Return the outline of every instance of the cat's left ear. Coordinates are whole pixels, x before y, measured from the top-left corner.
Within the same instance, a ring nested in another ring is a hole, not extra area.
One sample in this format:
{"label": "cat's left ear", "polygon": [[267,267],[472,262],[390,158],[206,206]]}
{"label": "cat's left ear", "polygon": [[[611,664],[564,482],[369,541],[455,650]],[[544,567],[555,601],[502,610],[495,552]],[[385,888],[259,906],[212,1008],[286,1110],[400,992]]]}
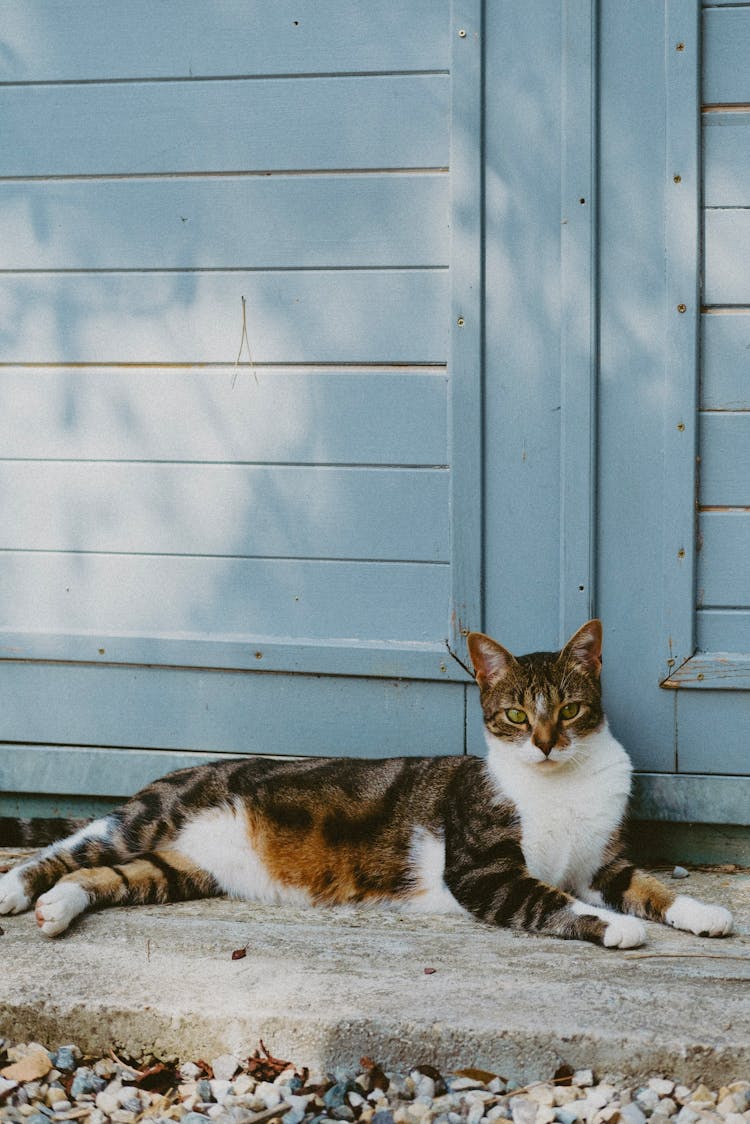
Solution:
{"label": "cat's left ear", "polygon": [[561,662],[571,662],[576,664],[587,673],[599,676],[602,664],[602,624],[597,618],[589,621],[578,630],[561,651],[560,658]]}
{"label": "cat's left ear", "polygon": [[515,659],[512,654],[491,638],[481,633],[471,632],[467,637],[467,645],[472,661],[477,682],[481,688],[491,684],[504,676]]}

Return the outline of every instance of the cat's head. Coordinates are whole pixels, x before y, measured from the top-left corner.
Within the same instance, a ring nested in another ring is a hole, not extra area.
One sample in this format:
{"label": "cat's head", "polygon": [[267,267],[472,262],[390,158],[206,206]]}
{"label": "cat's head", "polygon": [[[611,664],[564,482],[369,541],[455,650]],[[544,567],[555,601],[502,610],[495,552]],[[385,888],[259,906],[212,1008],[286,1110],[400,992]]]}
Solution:
{"label": "cat's head", "polygon": [[578,630],[559,652],[538,652],[516,657],[495,641],[480,633],[470,632],[467,642],[479,687],[486,731],[490,745],[503,745],[525,763],[547,769],[575,760],[577,750],[587,736],[602,728],[604,720],[600,685],[602,630],[599,620],[591,620]]}

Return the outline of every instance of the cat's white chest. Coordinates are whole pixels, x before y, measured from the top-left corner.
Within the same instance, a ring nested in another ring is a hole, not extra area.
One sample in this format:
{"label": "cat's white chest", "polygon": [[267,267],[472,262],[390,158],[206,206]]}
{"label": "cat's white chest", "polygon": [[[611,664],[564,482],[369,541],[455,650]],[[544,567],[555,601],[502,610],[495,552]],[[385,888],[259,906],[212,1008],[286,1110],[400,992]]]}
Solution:
{"label": "cat's white chest", "polygon": [[579,764],[570,764],[557,769],[536,768],[515,760],[511,747],[491,744],[488,765],[497,789],[515,803],[521,825],[521,843],[529,874],[549,884],[577,893],[586,889],[600,866],[607,843],[622,821],[630,789],[631,765],[625,751],[606,729],[586,739],[586,749]]}

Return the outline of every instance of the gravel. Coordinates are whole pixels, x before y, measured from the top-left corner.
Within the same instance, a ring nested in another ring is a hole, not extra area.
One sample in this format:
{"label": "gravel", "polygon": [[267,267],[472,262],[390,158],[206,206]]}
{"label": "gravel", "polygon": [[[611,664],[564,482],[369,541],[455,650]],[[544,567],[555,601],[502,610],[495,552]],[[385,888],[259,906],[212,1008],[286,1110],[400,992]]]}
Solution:
{"label": "gravel", "polygon": [[0,1038],[0,1121],[16,1124],[53,1124],[76,1120],[86,1124],[168,1124],[264,1124],[283,1119],[284,1124],[333,1124],[348,1122],[371,1124],[487,1124],[507,1120],[517,1124],[682,1124],[750,1124],[750,1080],[737,1080],[719,1089],[677,1083],[659,1074],[639,1085],[610,1082],[585,1069],[576,1071],[562,1065],[555,1074],[522,1088],[500,1075],[470,1068],[446,1075],[427,1064],[419,1064],[408,1073],[385,1072],[369,1058],[362,1058],[357,1071],[318,1074],[271,1055],[262,1043],[252,1057],[244,1059],[226,1054],[212,1060],[180,1061],[174,1059],[137,1061],[115,1057],[87,1058],[71,1043],[51,1052],[39,1043],[14,1044]]}

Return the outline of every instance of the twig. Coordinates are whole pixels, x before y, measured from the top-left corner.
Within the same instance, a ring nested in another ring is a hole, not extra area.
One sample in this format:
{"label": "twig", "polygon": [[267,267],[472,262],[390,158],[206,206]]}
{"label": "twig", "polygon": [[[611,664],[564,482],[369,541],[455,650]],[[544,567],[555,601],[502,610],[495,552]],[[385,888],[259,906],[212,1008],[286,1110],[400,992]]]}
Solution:
{"label": "twig", "polygon": [[[248,363],[251,369],[254,367],[247,330],[246,309],[246,299],[244,295],[241,297],[242,307],[242,330],[240,346],[237,357],[235,361],[235,370],[233,374],[231,386],[234,389],[239,373],[239,364],[243,349],[246,345],[248,356]],[[257,384],[257,373],[255,377]]]}
{"label": "twig", "polygon": [[453,650],[450,645],[448,639],[445,639],[445,645],[448,652],[452,659],[456,661],[470,677],[473,681],[475,679],[475,675]]}

